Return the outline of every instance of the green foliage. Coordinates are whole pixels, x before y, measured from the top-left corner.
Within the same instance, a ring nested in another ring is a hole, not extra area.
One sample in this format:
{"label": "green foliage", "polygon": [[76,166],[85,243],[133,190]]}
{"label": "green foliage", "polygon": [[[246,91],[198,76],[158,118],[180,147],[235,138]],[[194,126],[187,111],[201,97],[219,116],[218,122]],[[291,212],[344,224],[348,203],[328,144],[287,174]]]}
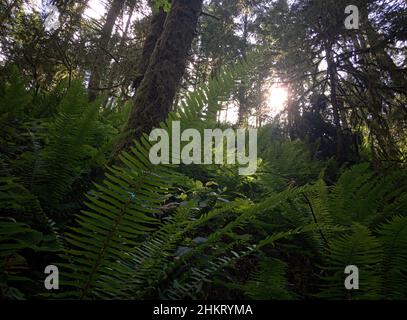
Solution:
{"label": "green foliage", "polygon": [[406,173],[405,169],[383,171],[380,175],[370,169],[368,163],[363,163],[354,166],[342,174],[335,185],[332,189],[330,195],[330,209],[334,218],[337,223],[348,225],[355,221],[369,225],[377,224],[387,218],[391,218],[395,214],[405,212],[406,205],[397,201],[393,203],[394,198],[401,200],[405,198],[407,190],[404,182],[406,178]]}
{"label": "green foliage", "polygon": [[[404,212],[405,198],[404,170],[391,170],[385,175],[377,174],[369,168],[369,164],[360,164],[354,166],[342,174],[334,186],[328,187],[322,179],[304,190],[314,217],[315,221],[329,226],[342,225],[351,229],[339,238],[329,227],[320,233],[320,245],[324,258],[321,267],[327,275],[323,276],[324,288],[319,296],[328,298],[345,299],[353,298],[358,299],[399,298],[405,297],[404,291],[406,287],[401,280],[404,276],[406,252],[403,248],[405,235],[405,217],[397,216],[398,212]],[[344,277],[344,266],[353,265],[358,266],[360,274],[360,290],[354,292],[346,291],[343,285]],[[383,222],[390,218],[391,221]]]}
{"label": "green foliage", "polygon": [[381,225],[378,232],[378,238],[383,247],[384,255],[382,263],[382,267],[384,271],[383,275],[384,297],[387,299],[405,299],[407,295],[406,276],[407,278],[407,217],[395,216],[392,220]]}
{"label": "green foliage", "polygon": [[[30,1],[0,1],[0,299],[68,298],[83,299],[407,299],[407,175],[405,157],[407,153],[406,122],[406,82],[402,58],[406,50],[402,1],[356,1],[364,17],[358,33],[351,37],[343,25],[345,2],[321,0],[204,1],[204,10],[199,21],[199,35],[192,43],[182,84],[177,89],[178,106],[159,127],[171,132],[171,121],[180,120],[182,129],[227,129],[232,125],[219,123],[221,108],[237,108],[240,128],[255,123],[258,127],[258,172],[251,176],[238,176],[236,165],[152,165],[149,159],[150,142],[146,134],[121,156],[120,166],[105,167],[115,144],[123,138],[123,131],[133,104],[135,67],[149,60],[148,52],[161,28],[158,16],[131,19],[145,9],[142,1],[107,2],[109,14],[103,22],[85,17],[86,2],[66,1],[59,7],[61,27],[54,32],[45,32],[40,11],[29,10]],[[272,95],[267,99],[267,91],[276,83],[287,88],[287,107],[268,124]],[[103,60],[99,90],[107,95],[94,103],[88,103],[85,77]],[[57,264],[61,273],[60,292],[44,291],[44,265]],[[350,264],[359,268],[360,290],[345,290],[345,269]],[[154,13],[171,11],[171,0],[147,1]],[[112,33],[108,30],[118,25],[118,18],[123,28]],[[225,63],[235,65],[221,69]]]}
{"label": "green foliage", "polygon": [[25,299],[25,292],[20,289],[32,286],[36,286],[35,282],[39,280],[37,275],[30,270],[27,258],[27,250],[37,252],[55,252],[59,249],[54,235],[45,235],[38,231],[31,229],[27,224],[19,223],[10,218],[8,219],[4,218],[0,220],[0,245],[1,249],[0,254],[0,297],[10,299]]}
{"label": "green foliage", "polygon": [[162,8],[164,11],[165,12],[169,12],[170,8],[171,8],[171,4],[169,0],[155,0],[153,6],[153,10],[157,11],[158,10]]}
{"label": "green foliage", "polygon": [[[78,209],[84,188],[79,181],[90,173],[97,161],[102,161],[95,156],[100,156],[99,149],[110,141],[109,134],[113,134],[115,129],[108,122],[105,124],[100,121],[99,108],[96,103],[91,105],[87,102],[85,91],[79,81],[73,83],[68,89],[64,83],[56,87],[51,93],[38,95],[27,89],[21,78],[14,76],[0,88],[1,129],[0,184],[0,207],[2,218],[12,221],[20,228],[16,233],[4,234],[2,240],[6,244],[10,244],[16,248],[14,252],[4,251],[5,256],[2,262],[6,264],[1,273],[6,282],[2,282],[2,290],[7,298],[20,298],[37,294],[34,289],[38,287],[38,283],[24,282],[15,283],[14,278],[9,278],[8,262],[18,261],[18,266],[25,266],[24,273],[30,279],[37,278],[38,274],[32,275],[30,269],[36,269],[38,261],[49,261],[60,247],[59,228],[64,227],[68,218],[61,216],[60,212],[69,213]],[[13,225],[8,223],[4,230],[14,230]],[[2,245],[2,252],[7,248]],[[27,237],[19,237],[25,233]]]}
{"label": "green foliage", "polygon": [[[2,172],[6,175],[14,175],[19,176],[24,187],[39,200],[43,210],[52,211],[51,217],[58,218],[56,211],[64,210],[61,204],[67,201],[72,201],[70,206],[75,205],[71,195],[77,196],[72,189],[77,185],[81,183],[80,179],[89,174],[96,164],[104,162],[109,151],[105,146],[109,145],[112,135],[117,132],[108,121],[101,119],[98,103],[89,104],[86,97],[86,93],[80,81],[75,81],[68,89],[62,84],[56,87],[53,92],[38,97],[28,90],[21,81],[15,78],[2,89],[0,97],[2,103],[0,107],[14,106],[9,112],[2,110],[4,119],[8,119],[0,131],[4,130],[2,146],[4,150],[0,159]],[[44,112],[44,105],[48,112]]]}
{"label": "green foliage", "polygon": [[263,162],[262,166],[260,170],[262,174],[261,178],[270,191],[281,191],[290,186],[300,186],[305,184],[309,181],[315,180],[319,175],[321,171],[327,164],[313,158],[312,153],[309,146],[299,140],[293,141],[289,141],[285,138],[270,125],[260,128],[258,140],[259,149]]}
{"label": "green foliage", "polygon": [[[1,295],[9,299],[22,299],[44,294],[38,280],[42,266],[37,266],[35,257],[60,267],[62,292],[50,295],[54,298],[99,299],[209,299],[223,298],[262,299],[291,299],[320,297],[334,299],[393,299],[406,297],[406,218],[406,170],[401,166],[378,172],[365,162],[336,172],[330,161],[315,160],[312,146],[299,141],[288,141],[277,127],[262,128],[259,138],[260,165],[258,174],[248,177],[238,177],[236,166],[192,166],[152,165],[148,158],[151,143],[146,135],[120,156],[121,166],[106,167],[104,181],[98,177],[129,109],[130,104],[100,110],[98,103],[89,104],[81,84],[74,81],[69,88],[62,85],[49,94],[35,97],[17,78],[2,88],[2,100],[14,99],[14,92],[27,96],[4,114],[13,121],[3,126],[1,167],[4,177],[0,178],[0,208],[6,217],[0,221],[0,235],[2,244]],[[224,70],[207,84],[182,98],[179,107],[159,126],[171,133],[171,121],[180,120],[182,128],[194,128],[201,130],[218,127],[215,115],[255,64],[260,64],[255,55],[243,62]],[[344,287],[346,265],[357,265],[360,271],[360,291],[347,291]],[[90,181],[96,176],[97,181],[90,192]]]}
{"label": "green foliage", "polygon": [[250,298],[256,300],[286,300],[294,298],[292,294],[288,289],[288,282],[286,277],[287,269],[287,264],[281,260],[275,259],[264,259],[259,264],[259,269],[252,274],[250,280],[244,286],[245,294]]}
{"label": "green foliage", "polygon": [[[137,246],[142,240],[143,236],[147,236],[154,224],[158,222],[154,216],[167,198],[168,191],[173,183],[177,181],[179,174],[169,166],[155,166],[149,160],[149,151],[152,145],[146,134],[140,142],[136,141],[131,153],[125,152],[119,157],[124,166],[109,168],[104,181],[96,186],[97,191],[93,191],[88,195],[87,210],[83,210],[77,219],[77,226],[65,237],[69,246],[64,255],[69,264],[62,264],[63,268],[71,270],[66,275],[65,284],[74,287],[72,294],[80,298],[105,297],[126,297],[129,278],[133,269],[127,263]],[[184,127],[196,127],[203,126],[207,117],[212,117],[211,110],[205,110],[206,103],[214,97],[218,102],[227,92],[233,88],[237,77],[244,73],[249,63],[238,65],[224,72],[211,84],[188,95],[178,110],[171,114],[166,122],[160,125],[171,133],[171,121],[179,119]],[[211,88],[216,88],[215,92],[211,92]]]}
{"label": "green foliage", "polygon": [[[131,154],[126,153],[120,158],[127,167],[119,168],[110,168],[103,183],[95,186],[97,190],[89,194],[86,205],[90,210],[83,210],[77,221],[78,227],[72,228],[72,232],[67,235],[66,239],[70,247],[66,252],[68,261],[73,261],[73,265],[63,265],[65,269],[69,269],[73,273],[67,274],[67,278],[74,278],[68,282],[80,290],[77,292],[81,298],[100,297],[111,295],[117,298],[124,293],[124,285],[131,274],[131,269],[127,268],[121,261],[126,261],[140,239],[151,230],[152,225],[157,222],[153,215],[166,198],[166,194],[171,182],[177,179],[177,175],[168,168],[162,167],[153,167],[147,159],[148,155],[148,143],[146,139],[144,144],[138,143]],[[112,279],[118,284],[118,288],[109,285]],[[137,159],[133,156],[137,154]],[[83,257],[87,257],[86,261]]]}
{"label": "green foliage", "polygon": [[46,216],[41,207],[39,202],[36,197],[31,194],[16,178],[8,177],[0,178],[0,209],[2,212],[4,217],[8,217],[16,219],[20,221],[28,222],[34,227],[44,231],[50,231],[51,229]]}
{"label": "green foliage", "polygon": [[81,165],[87,157],[91,157],[92,146],[94,130],[97,119],[99,107],[97,103],[88,104],[86,93],[83,89],[81,83],[76,82],[67,90],[66,94],[58,106],[57,113],[49,127],[47,139],[49,139],[47,145],[41,152],[39,161],[43,163],[42,168],[36,172],[37,176],[32,178],[41,180],[37,182],[42,186],[39,191],[37,187],[35,192],[42,199],[52,200],[51,205],[60,202],[74,182],[85,168]]}
{"label": "green foliage", "polygon": [[26,90],[24,79],[18,76],[18,72],[14,67],[9,81],[1,84],[0,91],[0,119],[1,129],[4,130],[10,127],[17,121],[27,116],[25,113],[27,110],[27,108],[32,99],[30,92]]}
{"label": "green foliage", "polygon": [[[329,242],[326,258],[325,269],[330,275],[323,278],[327,284],[319,296],[326,297],[337,299],[379,299],[380,297],[382,283],[381,283],[383,271],[380,267],[380,264],[383,252],[379,240],[375,238],[367,228],[358,224],[353,224],[350,234],[342,235]],[[351,291],[346,290],[344,283],[346,275],[344,273],[345,267],[351,265],[357,266],[359,270],[359,290]]]}

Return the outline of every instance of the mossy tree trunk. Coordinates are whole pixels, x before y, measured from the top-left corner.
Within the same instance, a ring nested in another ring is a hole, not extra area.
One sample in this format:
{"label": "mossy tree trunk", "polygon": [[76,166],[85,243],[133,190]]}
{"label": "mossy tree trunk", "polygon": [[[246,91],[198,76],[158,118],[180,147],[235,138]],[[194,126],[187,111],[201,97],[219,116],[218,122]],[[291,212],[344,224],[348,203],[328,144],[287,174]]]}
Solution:
{"label": "mossy tree trunk", "polygon": [[162,33],[157,42],[143,78],[138,88],[135,98],[133,107],[130,113],[128,121],[125,127],[125,137],[117,144],[112,156],[113,162],[121,151],[128,150],[133,143],[133,140],[140,138],[143,133],[148,133],[161,122],[165,120],[172,108],[175,95],[183,76],[186,66],[187,56],[193,40],[199,16],[201,12],[203,0],[174,0],[166,19]]}
{"label": "mossy tree trunk", "polygon": [[[143,79],[149,65],[150,59],[154,51],[156,45],[163,31],[166,18],[167,14],[162,7],[155,12],[153,14],[150,25],[149,32],[145,40],[143,48],[141,57],[136,69],[136,73],[135,78],[133,82],[133,87],[136,93]],[[151,2],[150,6],[153,8],[153,4]]]}

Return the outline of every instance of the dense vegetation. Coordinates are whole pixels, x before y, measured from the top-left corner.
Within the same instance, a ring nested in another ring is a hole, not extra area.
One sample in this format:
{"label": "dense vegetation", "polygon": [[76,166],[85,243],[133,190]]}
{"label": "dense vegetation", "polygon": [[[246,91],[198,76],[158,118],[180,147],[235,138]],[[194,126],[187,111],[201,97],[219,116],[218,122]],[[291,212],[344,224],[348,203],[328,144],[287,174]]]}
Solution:
{"label": "dense vegetation", "polygon": [[[406,4],[402,1],[352,1],[360,10],[360,30],[344,29],[346,3],[330,0],[149,1],[109,0],[105,17],[98,20],[85,16],[88,1],[54,1],[60,13],[58,28],[44,30],[44,14],[30,8],[32,1],[2,1],[0,8],[0,299],[407,299],[407,143]],[[171,130],[171,123],[177,119],[185,129],[258,127],[258,171],[250,176],[239,176],[237,165],[153,165],[149,160],[150,143],[148,136],[154,126]],[[288,92],[284,107],[271,115],[265,96],[272,84],[279,83]],[[60,269],[60,290],[44,289],[44,267],[55,264]],[[360,275],[359,291],[345,289],[345,266],[357,265]],[[237,109],[237,119],[222,118],[229,107]]]}

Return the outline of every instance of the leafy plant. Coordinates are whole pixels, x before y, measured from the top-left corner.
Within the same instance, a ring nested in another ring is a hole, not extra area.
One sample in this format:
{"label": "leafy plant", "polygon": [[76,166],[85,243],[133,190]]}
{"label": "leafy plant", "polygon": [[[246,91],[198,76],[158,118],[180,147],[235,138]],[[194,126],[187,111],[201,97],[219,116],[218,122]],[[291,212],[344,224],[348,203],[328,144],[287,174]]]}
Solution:
{"label": "leafy plant", "polygon": [[[71,229],[72,231],[66,237],[69,246],[65,254],[65,259],[70,262],[60,265],[70,272],[65,273],[67,280],[63,283],[73,287],[73,291],[68,293],[83,299],[95,297],[119,297],[123,295],[133,269],[128,267],[125,262],[131,258],[131,253],[135,252],[137,246],[148,233],[152,231],[154,226],[158,222],[155,216],[164,202],[171,185],[179,179],[179,174],[169,166],[164,165],[158,166],[153,165],[148,159],[151,146],[148,136],[144,135],[140,142],[136,142],[130,153],[125,152],[119,157],[124,166],[108,168],[105,181],[96,185],[96,191],[92,191],[88,196],[87,206],[89,210],[83,210],[77,219],[78,226]],[[202,127],[208,116],[212,117],[211,111],[205,108],[207,102],[215,97],[218,101],[233,88],[237,77],[245,72],[250,64],[242,63],[224,72],[215,80],[206,87],[189,94],[178,110],[170,115],[168,120],[160,126],[170,132],[171,124],[173,120],[179,119],[184,126]],[[214,93],[210,88],[216,88]]]}

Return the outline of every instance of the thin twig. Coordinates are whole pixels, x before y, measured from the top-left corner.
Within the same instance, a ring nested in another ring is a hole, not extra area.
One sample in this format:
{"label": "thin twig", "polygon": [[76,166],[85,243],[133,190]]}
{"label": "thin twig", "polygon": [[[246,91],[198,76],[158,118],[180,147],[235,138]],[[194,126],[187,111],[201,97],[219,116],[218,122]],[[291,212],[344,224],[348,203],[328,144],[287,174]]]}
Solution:
{"label": "thin twig", "polygon": [[315,224],[317,224],[319,231],[320,234],[322,238],[326,245],[328,245],[328,242],[322,231],[320,227],[311,203],[309,199],[306,195],[305,193],[302,193],[311,211],[311,213],[313,217]]}

